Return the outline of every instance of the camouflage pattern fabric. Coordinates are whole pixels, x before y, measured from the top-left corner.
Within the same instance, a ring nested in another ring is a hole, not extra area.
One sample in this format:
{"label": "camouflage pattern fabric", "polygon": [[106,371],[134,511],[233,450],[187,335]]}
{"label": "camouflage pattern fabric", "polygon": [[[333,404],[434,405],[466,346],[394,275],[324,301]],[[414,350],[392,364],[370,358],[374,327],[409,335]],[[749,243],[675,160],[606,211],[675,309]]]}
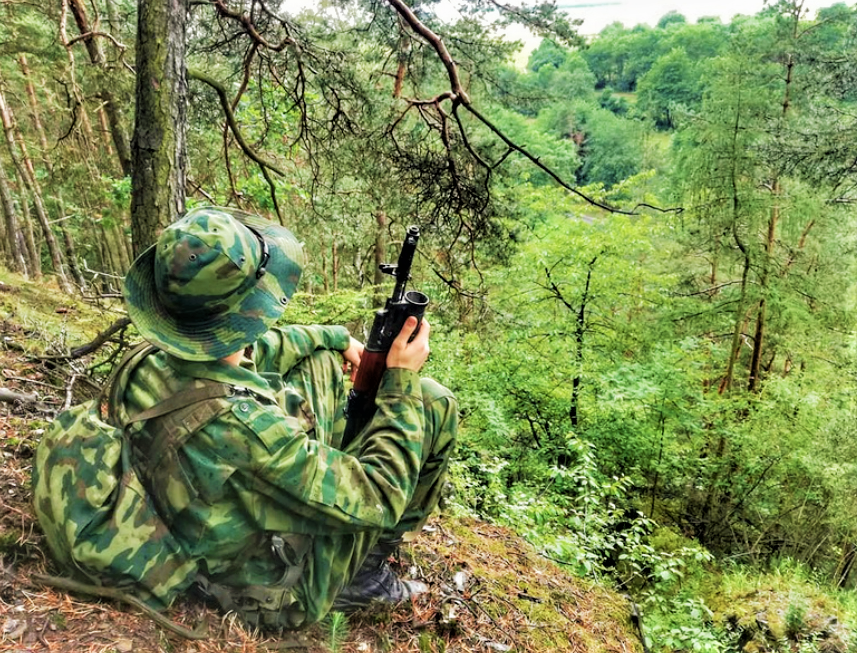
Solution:
{"label": "camouflage pattern fabric", "polygon": [[96,399],[63,412],[49,427],[39,443],[34,463],[32,484],[35,511],[54,557],[69,572],[87,581],[101,584],[105,581],[140,598],[156,609],[166,608],[175,597],[192,583],[196,575],[198,565],[184,551],[155,510],[132,466],[122,430],[103,420]]}
{"label": "camouflage pattern fabric", "polygon": [[304,257],[301,246],[289,230],[277,224],[234,209],[208,206],[195,209],[163,230],[156,244],[145,251],[135,260],[125,279],[124,296],[129,316],[142,336],[161,349],[186,360],[211,361],[227,356],[252,343],[277,321],[290,301],[300,278]]}
{"label": "camouflage pattern fabric", "polygon": [[406,369],[388,369],[377,395],[378,413],[345,452],[338,449],[344,428],[345,397],[340,356],[330,351],[344,351],[349,345],[348,331],[340,327],[294,327],[270,329],[237,368],[218,361],[207,363],[182,360],[164,353],[148,357],[132,377],[125,391],[125,410],[132,414],[150,407],[194,378],[226,383],[241,389],[230,410],[188,439],[175,463],[159,471],[161,480],[151,489],[183,551],[199,563],[201,573],[212,582],[235,588],[276,587],[288,573],[288,565],[271,550],[271,534],[302,535],[309,539],[309,552],[289,605],[292,614],[281,622],[292,626],[318,621],[328,612],[337,593],[347,584],[381,534],[395,535],[418,526],[436,505],[457,432],[456,403],[447,389]]}

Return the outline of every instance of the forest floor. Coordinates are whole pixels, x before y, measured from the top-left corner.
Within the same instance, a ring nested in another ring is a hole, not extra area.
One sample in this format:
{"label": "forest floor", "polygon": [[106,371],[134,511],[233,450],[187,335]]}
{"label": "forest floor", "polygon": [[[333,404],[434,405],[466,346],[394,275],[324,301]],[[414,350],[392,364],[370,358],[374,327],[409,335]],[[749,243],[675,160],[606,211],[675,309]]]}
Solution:
{"label": "forest floor", "polygon": [[[509,530],[471,519],[439,517],[403,548],[399,572],[425,581],[432,591],[394,609],[366,612],[327,621],[299,632],[273,635],[249,631],[229,615],[225,616],[191,599],[180,600],[165,615],[186,628],[207,630],[206,638],[190,640],[175,635],[131,606],[39,585],[36,575],[61,573],[51,560],[31,507],[30,476],[34,452],[43,429],[61,407],[71,401],[70,380],[84,371],[82,366],[48,357],[51,339],[83,344],[109,323],[49,289],[30,284],[13,286],[0,282],[0,389],[22,396],[21,400],[0,402],[0,652],[104,653],[149,652],[202,653],[292,650],[312,652],[472,652],[481,651],[631,653],[642,649],[627,600],[606,588],[570,576]],[[37,394],[35,402],[25,396]]]}

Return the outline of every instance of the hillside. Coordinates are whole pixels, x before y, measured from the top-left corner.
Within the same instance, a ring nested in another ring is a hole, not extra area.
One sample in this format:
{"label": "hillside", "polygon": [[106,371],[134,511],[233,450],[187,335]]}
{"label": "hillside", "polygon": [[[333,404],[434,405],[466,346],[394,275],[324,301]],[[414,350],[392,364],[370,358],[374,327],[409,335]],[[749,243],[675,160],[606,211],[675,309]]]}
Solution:
{"label": "hillside", "polygon": [[85,364],[55,357],[57,353],[89,342],[118,316],[112,312],[68,300],[53,289],[11,278],[0,284],[1,389],[10,393],[0,407],[0,651],[106,652],[165,651],[180,653],[249,652],[288,649],[310,651],[531,651],[629,652],[642,650],[627,600],[604,588],[570,577],[509,530],[466,518],[439,517],[404,548],[399,570],[423,579],[432,587],[429,595],[391,611],[361,613],[344,620],[332,620],[301,633],[275,638],[249,632],[233,621],[189,599],[174,606],[166,617],[191,629],[205,629],[206,638],[192,641],[173,634],[132,607],[46,587],[35,581],[35,574],[58,573],[49,559],[30,507],[29,479],[32,456],[45,423],[71,398],[71,387],[86,397]]}

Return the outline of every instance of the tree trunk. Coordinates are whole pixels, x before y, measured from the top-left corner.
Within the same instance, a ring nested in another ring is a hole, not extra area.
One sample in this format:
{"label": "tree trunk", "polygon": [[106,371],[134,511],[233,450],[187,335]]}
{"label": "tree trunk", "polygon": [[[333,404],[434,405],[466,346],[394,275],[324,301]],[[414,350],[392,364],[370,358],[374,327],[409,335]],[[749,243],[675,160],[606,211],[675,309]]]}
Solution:
{"label": "tree trunk", "polygon": [[[107,135],[111,133],[106,112],[103,107],[98,107],[98,116],[100,128],[103,134]],[[114,150],[110,143],[110,139],[104,139],[104,146],[107,153],[111,158],[114,154]],[[123,173],[124,175],[124,168]]]}
{"label": "tree trunk", "polygon": [[[5,217],[5,211],[0,207],[0,265],[10,260],[10,255],[13,249],[10,236],[7,232],[7,227]],[[3,191],[0,189],[0,204],[3,204],[2,199]]]}
{"label": "tree trunk", "polygon": [[[42,279],[41,252],[41,245],[37,244],[33,227],[33,222],[26,190],[22,187],[20,204],[22,212],[20,223],[23,255],[26,259],[28,268],[32,277],[37,280]],[[23,187],[23,182],[18,185]]]}
{"label": "tree trunk", "polygon": [[10,156],[24,183],[32,197],[37,217],[39,221],[57,279],[62,290],[67,293],[71,293],[74,287],[69,283],[65,270],[64,258],[51,229],[50,224],[44,204],[41,191],[35,176],[33,167],[28,155],[23,139],[19,139],[22,158],[18,157],[15,145],[15,138],[14,119],[10,109],[6,103],[4,96],[0,92],[0,119],[2,123]]}
{"label": "tree trunk", "polygon": [[119,31],[120,21],[116,11],[113,0],[106,0],[106,5],[110,34],[117,35]]}
{"label": "tree trunk", "polygon": [[746,291],[750,267],[750,259],[745,254],[744,266],[740,290],[740,297],[736,308],[735,319],[726,370],[719,386],[719,394],[723,394],[730,390],[733,381],[735,368],[741,345],[741,335],[746,317],[744,308],[745,304]]}
{"label": "tree trunk", "polygon": [[66,226],[65,215],[65,204],[60,196],[57,200],[60,212],[60,218],[58,222],[64,242],[66,257],[69,269],[74,280],[78,287],[82,290],[88,285],[77,263],[77,258],[73,239],[69,231]]}
{"label": "tree trunk", "polygon": [[854,567],[855,559],[857,559],[857,548],[851,540],[846,539],[841,546],[841,556],[835,574],[836,586],[840,589],[845,589],[849,584],[849,578]]}
{"label": "tree trunk", "polygon": [[326,295],[329,291],[329,284],[328,261],[327,252],[322,249],[321,256],[321,270],[323,282],[323,288]]}
{"label": "tree trunk", "polygon": [[582,375],[584,344],[584,340],[586,332],[586,310],[590,292],[592,272],[598,257],[596,256],[589,262],[585,285],[576,318],[574,363],[575,375],[572,380],[572,388],[569,412],[571,425],[575,428],[579,425],[580,401],[580,393],[582,382]]}
{"label": "tree trunk", "polygon": [[129,241],[122,225],[118,224],[113,227],[116,234],[117,250],[119,254],[122,267],[122,274],[124,275],[131,266],[133,257]]}
{"label": "tree trunk", "polygon": [[338,247],[335,238],[332,243],[332,247],[331,251],[332,255],[332,273],[333,293],[337,292],[338,288],[339,264],[339,256]]}
{"label": "tree trunk", "polygon": [[132,147],[133,163],[132,186],[132,241],[136,256],[155,241],[160,231],[185,211],[187,75],[185,61],[187,14],[187,0],[138,0],[136,119]]}
{"label": "tree trunk", "polygon": [[761,363],[766,326],[767,297],[772,260],[780,211],[778,203],[781,191],[779,181],[775,181],[773,185],[773,191],[775,198],[775,203],[771,210],[769,218],[764,262],[759,285],[761,295],[757,317],[749,372],[748,391],[753,393],[760,391],[761,379]]}
{"label": "tree trunk", "polygon": [[717,283],[718,267],[718,258],[720,254],[721,240],[719,232],[714,238],[714,242],[713,255],[710,264],[710,272],[709,283],[712,288],[716,287]]}
{"label": "tree trunk", "polygon": [[385,299],[385,294],[383,290],[384,274],[381,270],[381,265],[386,262],[386,215],[383,211],[379,211],[376,215],[376,223],[374,257],[375,266],[373,275],[374,295],[374,299],[375,305],[380,307],[384,305]]}
{"label": "tree trunk", "polygon": [[719,386],[719,395],[730,390],[733,381],[735,367],[740,350],[741,340],[741,335],[745,318],[744,314],[748,283],[751,266],[751,256],[739,233],[738,225],[741,213],[740,209],[739,176],[736,166],[738,155],[737,137],[740,130],[740,113],[735,118],[734,127],[732,133],[732,152],[734,156],[731,160],[730,176],[731,206],[731,224],[732,234],[735,244],[743,255],[743,269],[739,300],[736,308],[735,319],[726,370]]}
{"label": "tree trunk", "polygon": [[60,227],[66,251],[66,256],[73,279],[80,289],[84,289],[87,285],[80,269],[77,264],[76,255],[73,239],[67,228],[62,223]]}
{"label": "tree trunk", "polygon": [[52,173],[52,165],[47,156],[48,149],[48,144],[46,134],[39,113],[39,104],[31,78],[28,63],[24,54],[20,54],[18,60],[20,69],[25,80],[25,85],[33,126],[38,136],[41,149],[41,158],[47,170]]}
{"label": "tree trunk", "polygon": [[99,222],[101,234],[103,267],[112,277],[120,277],[125,273],[122,269],[121,259],[115,243],[115,229],[105,227],[103,222]]}
{"label": "tree trunk", "polygon": [[[99,96],[103,104],[103,109],[109,123],[109,129],[122,171],[124,176],[131,176],[131,151],[122,113],[110,90],[104,88],[99,91]],[[69,0],[71,10],[81,35],[87,35],[92,31],[82,0]],[[100,44],[96,37],[90,35],[83,39],[91,62],[99,68],[103,68],[105,60]]]}
{"label": "tree trunk", "polygon": [[6,262],[11,271],[22,274],[26,278],[30,277],[27,263],[24,257],[24,248],[19,246],[19,241],[21,234],[19,227],[19,220],[12,196],[7,175],[3,166],[2,158],[0,158],[0,202],[2,206],[5,222],[5,235],[4,242],[8,244],[8,249],[6,253]]}

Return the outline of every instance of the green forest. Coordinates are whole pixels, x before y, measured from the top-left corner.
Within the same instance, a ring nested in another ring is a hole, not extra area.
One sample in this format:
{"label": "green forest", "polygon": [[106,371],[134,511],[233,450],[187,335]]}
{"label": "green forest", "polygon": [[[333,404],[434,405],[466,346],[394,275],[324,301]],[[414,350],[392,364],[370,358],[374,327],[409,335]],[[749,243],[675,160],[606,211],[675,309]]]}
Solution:
{"label": "green forest", "polygon": [[[117,326],[77,367],[97,385],[136,336],[122,317],[121,279],[133,259],[180,210],[208,204],[234,206],[281,222],[302,238],[310,261],[286,322],[345,324],[361,338],[392,283],[377,268],[394,256],[409,224],[422,231],[411,286],[429,295],[432,355],[424,371],[456,392],[462,427],[444,511],[511,528],[543,555],[572,573],[628,595],[639,608],[649,651],[857,651],[857,330],[857,222],[857,9],[840,2],[810,15],[799,0],[771,0],[757,15],[690,21],[672,11],[653,26],[615,24],[584,38],[579,23],[550,3],[523,7],[468,0],[453,13],[430,1],[326,0],[297,13],[263,0],[201,0],[187,3],[180,112],[142,114],[141,87],[162,84],[139,51],[138,14],[154,0],[3,1],[0,5],[0,112],[5,139],[0,146],[0,260],[6,285],[32,281],[96,306]],[[180,154],[166,174],[139,154],[170,136],[168,124],[180,127],[169,147]],[[74,338],[71,314],[67,334],[29,345],[41,355],[66,355],[90,338]],[[759,622],[761,595],[776,586],[778,603],[769,609],[764,645],[744,625]],[[523,23],[542,39],[529,53],[502,35],[511,22]],[[92,396],[92,384],[76,383],[74,402]],[[173,193],[159,198],[145,196],[146,188]]]}

